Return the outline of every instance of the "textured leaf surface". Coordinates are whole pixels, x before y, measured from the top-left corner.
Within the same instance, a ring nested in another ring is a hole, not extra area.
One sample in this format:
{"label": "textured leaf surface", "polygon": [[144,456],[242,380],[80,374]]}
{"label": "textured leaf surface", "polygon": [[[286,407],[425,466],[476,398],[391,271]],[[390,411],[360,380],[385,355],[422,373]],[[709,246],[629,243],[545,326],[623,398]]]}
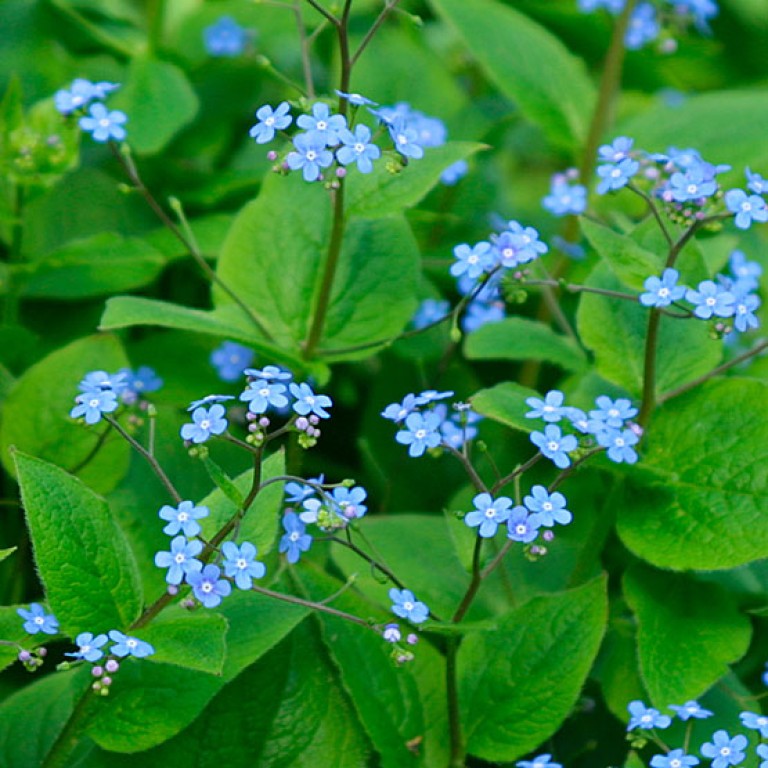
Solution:
{"label": "textured leaf surface", "polygon": [[479,413],[504,424],[512,428],[526,432],[530,432],[537,428],[537,420],[525,418],[525,414],[532,409],[525,402],[528,397],[540,397],[538,392],[513,382],[503,382],[487,389],[481,390],[471,397],[471,401],[474,409]]}
{"label": "textured leaf surface", "polygon": [[583,370],[587,362],[585,354],[574,340],[562,335],[558,334],[545,324],[523,317],[510,317],[497,323],[488,323],[467,336],[464,345],[464,351],[467,358],[481,360],[537,360],[552,363],[570,371],[578,371]]}
{"label": "textured leaf surface", "polygon": [[[604,378],[624,388],[632,395],[638,395],[642,390],[645,342],[649,310],[638,303],[596,294],[582,294],[577,314],[578,330],[583,341],[595,354],[597,370]],[[722,354],[721,343],[710,339],[708,323],[695,320],[661,317],[657,357],[657,391],[662,392],[694,379],[715,367],[720,361]],[[598,265],[587,280],[588,285],[610,290],[623,291],[623,286],[611,273],[607,265]]]}
{"label": "textured leaf surface", "polygon": [[76,478],[53,464],[16,452],[15,457],[23,503],[34,547],[38,571],[45,586],[50,608],[59,620],[62,630],[72,636],[84,631],[98,632],[127,627],[138,615],[142,602],[140,582],[135,562],[122,532],[111,516],[106,502]]}
{"label": "textured leaf surface", "polygon": [[31,367],[14,383],[3,406],[4,417],[0,429],[0,442],[3,465],[11,474],[16,471],[8,450],[10,446],[76,471],[82,480],[101,493],[111,490],[127,472],[130,448],[117,434],[111,434],[90,461],[83,463],[91,454],[105,428],[104,423],[89,428],[76,423],[68,416],[78,392],[77,384],[88,371],[103,369],[113,372],[129,364],[116,337],[103,335],[81,339],[55,351]]}
{"label": "textured leaf surface", "polygon": [[768,384],[758,381],[734,378],[712,382],[663,406],[651,421],[636,473],[628,483],[623,502],[619,507],[618,530],[623,541],[638,556],[662,568],[711,570],[733,567],[763,558],[768,550],[768,527],[764,524],[768,513]]}
{"label": "textured leaf surface", "polygon": [[671,702],[697,699],[729,671],[729,665],[746,653],[751,637],[751,622],[739,610],[730,594],[716,585],[700,582],[686,575],[657,571],[645,566],[637,566],[628,571],[624,578],[624,594],[638,621],[637,648],[641,673],[653,705],[660,708],[665,707]]}
{"label": "textured leaf surface", "polygon": [[534,749],[554,733],[568,715],[577,698],[599,648],[607,619],[606,580],[600,577],[577,589],[549,596],[535,598],[502,618],[495,633],[473,633],[465,638],[458,656],[459,693],[469,752],[487,761],[511,761]]}
{"label": "textured leaf surface", "polygon": [[584,140],[595,97],[594,91],[582,61],[572,55],[562,43],[544,28],[523,14],[495,0],[431,0],[431,5],[456,31],[495,86],[514,103],[527,118],[541,127],[552,142],[576,150]]}

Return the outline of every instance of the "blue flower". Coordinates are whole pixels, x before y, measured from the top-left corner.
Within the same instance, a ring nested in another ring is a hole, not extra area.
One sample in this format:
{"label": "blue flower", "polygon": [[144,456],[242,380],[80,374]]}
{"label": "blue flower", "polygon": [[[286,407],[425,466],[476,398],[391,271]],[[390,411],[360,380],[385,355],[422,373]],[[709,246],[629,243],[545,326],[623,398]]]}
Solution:
{"label": "blue flower", "polygon": [[376,106],[377,103],[357,93],[346,93],[339,90],[335,90],[336,94],[346,99],[352,106],[361,106],[365,105]]}
{"label": "blue flower", "polygon": [[551,754],[546,753],[533,758],[531,761],[520,761],[516,763],[517,768],[562,768],[561,764],[551,762]]}
{"label": "blue flower", "polygon": [[768,768],[768,745],[764,744],[757,745],[756,751],[757,755],[763,760],[757,768]]}
{"label": "blue flower", "polygon": [[713,315],[719,317],[729,317],[733,315],[735,310],[735,298],[732,293],[710,280],[706,280],[699,283],[698,290],[686,289],[686,300],[695,305],[694,315],[701,319],[710,319]]}
{"label": "blue flower", "polygon": [[742,332],[759,327],[760,323],[758,317],[754,314],[760,305],[760,300],[758,296],[752,294],[745,296],[736,296],[734,316],[734,325],[737,331]]}
{"label": "blue flower", "polygon": [[79,646],[78,651],[64,654],[64,655],[75,658],[84,660],[88,662],[95,662],[103,657],[104,651],[100,650],[108,641],[107,634],[100,634],[96,636],[89,632],[85,632],[77,635],[75,642]]}
{"label": "blue flower", "polygon": [[345,128],[339,132],[339,137],[344,145],[336,151],[338,162],[345,166],[356,162],[360,173],[370,173],[373,169],[372,161],[379,158],[381,153],[380,148],[371,142],[371,133],[369,127],[359,123],[355,128],[354,133]]}
{"label": "blue flower", "polygon": [[244,370],[246,376],[256,379],[261,379],[269,381],[288,381],[293,378],[290,372],[273,365],[266,365],[262,370],[249,368]]}
{"label": "blue flower", "polygon": [[763,715],[750,712],[742,712],[739,716],[744,727],[759,731],[762,738],[768,738],[768,716]]}
{"label": "blue flower", "polygon": [[639,440],[638,435],[630,429],[625,429],[621,430],[614,428],[608,428],[598,432],[597,437],[598,443],[607,449],[607,455],[610,460],[616,463],[625,463],[632,464],[636,463],[638,456],[636,452],[632,446],[636,445]]}
{"label": "blue flower", "polygon": [[447,186],[453,186],[468,173],[469,167],[467,161],[462,159],[455,162],[443,170],[440,176],[441,183]]}
{"label": "blue flower", "polygon": [[115,374],[110,374],[102,370],[96,370],[88,373],[78,385],[79,390],[84,393],[106,391],[113,391],[116,395],[120,395],[128,387],[127,375],[124,369]]}
{"label": "blue flower", "polygon": [[543,433],[535,431],[531,433],[530,439],[540,450],[543,455],[553,461],[558,468],[564,469],[572,464],[568,453],[577,448],[578,442],[572,434],[563,436],[559,427],[551,424],[546,426]]}
{"label": "blue flower", "polygon": [[239,55],[244,50],[247,40],[247,33],[234,19],[228,16],[223,16],[213,24],[204,29],[203,34],[205,48],[209,55],[216,57],[233,57]]}
{"label": "blue flower", "polygon": [[411,591],[406,589],[400,590],[392,587],[389,591],[389,597],[393,601],[392,610],[396,615],[417,624],[424,622],[428,617],[429,613],[429,609],[423,602],[417,601],[414,595]]}
{"label": "blue flower", "polygon": [[[617,163],[623,160],[631,157],[631,151],[634,140],[628,137],[621,136],[616,138],[611,144],[603,145],[598,149],[598,157],[601,162],[612,163]],[[624,0],[620,0],[623,6]]]}
{"label": "blue flower", "polygon": [[101,102],[90,105],[89,115],[80,118],[79,125],[81,129],[91,133],[93,139],[98,142],[106,142],[112,140],[122,141],[127,136],[126,131],[122,126],[126,123],[128,118],[123,112],[117,110],[109,111]]}
{"label": "blue flower", "polygon": [[523,543],[529,543],[535,540],[538,536],[538,530],[541,526],[541,518],[536,514],[529,514],[527,509],[522,506],[515,506],[511,511],[507,521],[508,531],[507,537],[512,540]]}
{"label": "blue flower", "polygon": [[713,760],[711,768],[726,768],[737,765],[745,759],[744,750],[748,743],[747,738],[740,734],[731,739],[728,733],[724,730],[718,730],[713,735],[713,741],[701,745],[701,755]]}
{"label": "blue flower", "polygon": [[193,411],[199,407],[206,406],[213,404],[225,402],[236,398],[232,395],[221,395],[211,394],[192,402],[186,411]]}
{"label": "blue flower", "polygon": [[635,416],[638,412],[637,408],[633,407],[630,400],[626,398],[618,398],[614,401],[606,395],[597,397],[595,402],[599,409],[589,411],[590,418],[595,421],[612,428],[621,428],[627,420]]}
{"label": "blue flower", "polygon": [[200,571],[203,566],[202,562],[194,558],[202,552],[203,544],[198,540],[187,541],[184,536],[180,535],[171,540],[170,551],[157,552],[154,559],[155,565],[159,568],[167,568],[166,583],[173,585],[179,585],[184,579],[186,574]]}
{"label": "blue flower", "polygon": [[757,262],[747,260],[745,254],[739,250],[734,250],[731,254],[729,260],[729,267],[731,272],[735,279],[733,290],[742,293],[748,293],[758,288],[760,278],[762,274],[762,266]]}
{"label": "blue flower", "polygon": [[224,417],[225,409],[221,404],[214,404],[208,409],[201,407],[195,409],[192,414],[193,424],[183,424],[180,434],[182,438],[197,444],[205,442],[212,435],[220,435],[227,429],[228,423]]}
{"label": "blue flower", "polygon": [[290,564],[294,564],[299,561],[302,552],[307,552],[310,548],[312,541],[312,536],[306,533],[304,524],[294,512],[287,512],[283,518],[283,526],[286,533],[280,538],[279,548],[279,552],[286,553],[286,558]]}
{"label": "blue flower", "polygon": [[113,630],[108,633],[110,639],[115,643],[110,650],[110,654],[120,657],[132,656],[136,658],[143,658],[155,653],[154,647],[150,644],[135,637],[127,635],[117,630]]}
{"label": "blue flower", "polygon": [[738,229],[748,229],[751,225],[753,221],[762,223],[768,221],[768,206],[763,198],[755,194],[749,195],[741,189],[731,189],[725,195],[725,202],[727,209],[735,214],[735,224]]}
{"label": "blue flower", "polygon": [[393,403],[389,405],[381,412],[381,416],[386,419],[391,420],[396,423],[403,422],[408,415],[416,410],[416,408],[423,404],[423,401],[414,394],[407,394],[401,403]]}
{"label": "blue flower", "polygon": [[286,158],[286,162],[291,170],[297,170],[301,168],[304,180],[310,182],[316,181],[320,176],[321,169],[330,166],[333,161],[333,154],[325,148],[326,144],[318,135],[314,133],[299,134],[294,137],[293,142],[296,151],[291,151]]}
{"label": "blue flower", "polygon": [[544,400],[538,398],[532,397],[526,399],[526,404],[533,409],[525,414],[526,418],[542,418],[544,421],[552,423],[557,422],[564,416],[565,407],[563,409],[564,395],[561,391],[553,390],[546,394]]}
{"label": "blue flower", "polygon": [[[305,500],[313,496],[316,492],[312,486],[289,481],[285,486],[286,501],[290,503],[301,503]],[[308,481],[318,485],[322,485],[324,481],[324,475],[320,474],[317,478],[313,478]]]}
{"label": "blue flower", "polygon": [[361,503],[367,498],[367,493],[364,488],[357,486],[350,488],[343,487],[333,488],[332,497],[333,501],[338,509],[338,513],[346,520],[358,519],[364,516],[368,507]]}
{"label": "blue flower", "polygon": [[553,527],[555,523],[565,525],[570,523],[572,519],[572,513],[565,508],[567,503],[565,497],[559,492],[549,493],[545,486],[535,485],[531,488],[531,495],[526,496],[523,501],[526,508],[539,516],[541,525],[545,527]]}
{"label": "blue flower", "polygon": [[444,318],[450,311],[450,301],[427,298],[422,301],[411,321],[411,324],[414,329],[423,329]]}
{"label": "blue flower", "polygon": [[231,341],[225,341],[211,353],[210,362],[216,368],[218,376],[224,381],[233,382],[237,380],[243,375],[243,371],[253,362],[254,352],[247,347]]}
{"label": "blue flower", "polygon": [[227,542],[222,545],[221,550],[224,559],[222,563],[227,577],[234,578],[236,586],[242,590],[250,590],[253,585],[253,579],[262,578],[266,572],[265,564],[255,561],[257,549],[252,543],[245,541],[239,547],[233,542]]}
{"label": "blue flower", "polygon": [[660,714],[658,710],[646,707],[641,701],[635,700],[628,705],[628,709],[631,716],[630,721],[627,727],[627,732],[637,728],[648,730],[655,728],[666,729],[671,723],[671,719],[669,716]]}
{"label": "blue flower", "polygon": [[660,26],[657,19],[655,6],[648,2],[642,2],[637,5],[632,12],[625,36],[625,47],[630,50],[636,50],[658,38],[660,31]]}
{"label": "blue flower", "polygon": [[543,198],[542,203],[543,207],[555,216],[563,216],[571,214],[581,214],[587,209],[587,188],[580,184],[570,184],[558,174],[552,180],[549,194]]}
{"label": "blue flower", "polygon": [[499,322],[505,318],[506,314],[505,306],[502,301],[494,301],[489,303],[481,300],[476,299],[470,302],[462,319],[462,328],[467,334],[474,331],[486,324]]}
{"label": "blue flower", "polygon": [[705,719],[713,715],[714,713],[701,707],[696,701],[691,700],[682,705],[670,705],[669,709],[673,710],[681,720],[686,721],[691,718],[698,719]]}
{"label": "blue flower", "polygon": [[617,190],[627,185],[632,177],[636,174],[639,169],[639,163],[631,158],[626,158],[615,164],[607,164],[598,167],[597,173],[602,179],[597,188],[598,194],[604,194],[609,191]]}
{"label": "blue flower", "polygon": [[16,612],[19,616],[25,620],[23,626],[24,630],[29,634],[36,634],[40,632],[44,634],[55,635],[58,631],[58,621],[53,614],[46,614],[42,606],[37,603],[31,603],[28,610],[19,607]]}
{"label": "blue flower", "polygon": [[61,89],[55,93],[54,102],[56,108],[62,115],[68,115],[87,105],[93,99],[103,99],[112,91],[120,87],[119,85],[106,82],[95,84],[81,78],[76,78],[67,89]]}
{"label": "blue flower", "polygon": [[398,432],[395,437],[398,443],[409,446],[409,456],[414,457],[422,456],[426,450],[437,447],[441,441],[441,436],[439,432],[441,421],[440,417],[433,413],[410,413],[405,420],[405,429]]}
{"label": "blue flower", "polygon": [[125,374],[126,380],[126,385],[121,394],[122,401],[129,404],[134,402],[143,394],[153,392],[159,390],[163,385],[163,381],[151,367],[147,366],[141,366],[138,370],[134,372],[129,368],[121,369],[120,373]]}
{"label": "blue flower", "polygon": [[287,392],[287,388],[284,384],[278,383],[273,383],[264,379],[257,379],[249,384],[248,388],[240,395],[240,401],[248,402],[249,412],[256,414],[264,414],[271,406],[277,409],[281,409],[288,405],[288,399],[283,393]]}
{"label": "blue flower", "polygon": [[455,393],[451,391],[425,390],[420,393],[418,397],[420,404],[428,404],[452,397]]}
{"label": "blue flower", "polygon": [[760,174],[751,172],[747,167],[745,173],[748,180],[748,188],[753,192],[759,195],[765,194],[768,190],[768,181],[761,176]]}
{"label": "blue flower", "polygon": [[467,244],[460,244],[454,248],[453,253],[457,261],[452,264],[450,272],[455,278],[464,274],[473,279],[478,277],[493,266],[494,259],[490,243],[482,241],[471,247]]}
{"label": "blue flower", "polygon": [[387,642],[396,643],[400,641],[402,637],[402,634],[398,624],[394,623],[391,623],[386,625],[382,634],[383,639]]}
{"label": "blue flower", "polygon": [[672,198],[678,202],[698,201],[702,198],[711,197],[717,190],[717,184],[714,180],[705,178],[704,172],[701,166],[689,168],[685,173],[677,172],[670,177],[670,187]]}
{"label": "blue flower", "polygon": [[651,760],[650,764],[651,768],[692,768],[700,763],[699,758],[685,754],[684,749],[673,749],[665,755],[655,755]]}
{"label": "blue flower", "polygon": [[563,414],[571,423],[573,427],[583,434],[591,433],[591,423],[585,412],[577,408],[568,406],[563,409]]}
{"label": "blue flower", "polygon": [[283,130],[291,124],[293,117],[289,114],[290,108],[289,102],[283,101],[274,111],[270,105],[264,105],[255,112],[259,122],[250,129],[249,134],[259,144],[264,144],[273,140],[277,130]]}
{"label": "blue flower", "polygon": [[494,241],[494,245],[499,255],[501,265],[505,267],[514,267],[531,261],[548,252],[548,246],[539,240],[539,233],[534,227],[524,227],[518,222],[513,220],[508,222],[507,229],[498,235]]}
{"label": "blue flower", "polygon": [[192,538],[200,533],[201,527],[197,520],[209,516],[209,509],[204,506],[195,506],[192,501],[181,501],[176,509],[166,504],[159,510],[159,518],[170,522],[163,528],[163,532],[168,535],[174,536],[181,531],[185,537]]}
{"label": "blue flower", "polygon": [[679,272],[672,268],[666,268],[663,272],[661,278],[654,276],[647,278],[644,282],[645,293],[640,295],[639,300],[644,306],[653,307],[663,307],[668,306],[673,302],[683,298],[687,287],[676,285],[679,278]]}
{"label": "blue flower", "polygon": [[332,401],[330,397],[320,394],[315,394],[309,385],[305,383],[297,384],[292,382],[289,386],[290,392],[296,399],[292,406],[294,411],[301,416],[305,416],[313,414],[321,418],[330,418],[330,414],[324,409],[332,406]]}
{"label": "blue flower", "polygon": [[209,563],[201,571],[188,574],[186,580],[188,584],[192,586],[195,597],[207,608],[212,608],[218,606],[224,597],[228,596],[232,590],[229,582],[220,578],[221,571],[218,566]]}
{"label": "blue flower", "polygon": [[408,125],[402,118],[397,118],[391,123],[387,125],[388,129],[396,150],[405,157],[419,159],[423,157],[424,150],[418,142],[419,136],[416,130]]}
{"label": "blue flower", "polygon": [[78,418],[83,417],[87,424],[92,425],[100,421],[103,413],[110,413],[116,410],[118,406],[118,402],[115,392],[110,390],[85,392],[76,396],[75,400],[77,404],[71,409],[70,414],[71,418]]}
{"label": "blue flower", "polygon": [[479,527],[478,533],[481,538],[492,538],[496,533],[499,525],[507,521],[510,515],[510,508],[513,503],[511,499],[502,496],[494,500],[490,493],[481,493],[474,497],[473,502],[475,509],[464,516],[464,523],[470,527]]}
{"label": "blue flower", "polygon": [[331,115],[328,105],[322,102],[318,102],[313,105],[312,115],[301,115],[297,120],[297,125],[307,131],[316,147],[336,147],[340,142],[340,132],[347,127],[346,119],[340,114]]}

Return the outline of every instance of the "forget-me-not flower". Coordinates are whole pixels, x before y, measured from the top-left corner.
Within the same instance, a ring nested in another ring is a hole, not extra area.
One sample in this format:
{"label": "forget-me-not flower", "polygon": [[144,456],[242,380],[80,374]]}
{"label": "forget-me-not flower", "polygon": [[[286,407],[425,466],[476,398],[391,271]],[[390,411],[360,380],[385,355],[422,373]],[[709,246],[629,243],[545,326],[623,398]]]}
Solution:
{"label": "forget-me-not flower", "polygon": [[400,590],[392,587],[389,591],[389,597],[393,601],[392,610],[396,615],[417,624],[424,622],[428,618],[429,612],[428,607],[422,602],[417,600],[412,592],[406,589]]}
{"label": "forget-me-not flower", "polygon": [[309,550],[312,542],[312,536],[306,533],[305,525],[294,512],[287,512],[283,518],[283,526],[286,533],[280,538],[279,548],[279,552],[286,553],[286,558],[290,564],[294,564],[300,560],[301,553]]}
{"label": "forget-me-not flower", "polygon": [[464,516],[464,523],[470,527],[478,527],[478,535],[482,538],[492,538],[496,533],[499,525],[507,521],[510,515],[510,508],[513,504],[512,499],[502,496],[495,499],[488,493],[481,493],[474,497],[473,502],[475,509]]}
{"label": "forget-me-not flower", "polygon": [[17,608],[17,613],[24,621],[23,628],[29,634],[35,634],[40,633],[52,635],[57,634],[59,626],[58,621],[53,614],[46,614],[42,606],[37,603],[31,603],[29,609]]}
{"label": "forget-me-not flower", "polygon": [[227,429],[228,423],[224,417],[225,409],[221,404],[214,404],[208,409],[201,407],[195,409],[192,414],[193,423],[183,425],[180,433],[182,438],[197,444],[207,441],[211,435],[220,435]]}
{"label": "forget-me-not flower", "polygon": [[256,112],[256,116],[259,121],[250,129],[249,134],[259,144],[264,144],[273,141],[276,131],[285,129],[291,124],[293,117],[289,114],[290,108],[288,101],[283,101],[274,109],[269,105],[263,105]]}
{"label": "forget-me-not flower", "polygon": [[128,118],[122,111],[116,110],[109,111],[102,103],[93,103],[89,109],[89,115],[81,117],[78,123],[81,129],[91,133],[93,139],[98,142],[106,142],[111,140],[122,141],[127,135],[123,125],[127,122]]}

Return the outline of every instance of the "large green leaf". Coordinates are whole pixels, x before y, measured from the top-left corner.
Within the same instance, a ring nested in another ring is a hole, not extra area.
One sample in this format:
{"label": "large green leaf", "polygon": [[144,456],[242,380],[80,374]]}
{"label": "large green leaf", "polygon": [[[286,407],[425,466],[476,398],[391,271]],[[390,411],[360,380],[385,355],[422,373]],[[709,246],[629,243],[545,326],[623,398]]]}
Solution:
{"label": "large green leaf", "polygon": [[464,351],[466,358],[480,360],[537,360],[552,363],[570,371],[581,371],[586,367],[587,359],[583,351],[573,339],[556,333],[548,326],[543,323],[523,317],[509,317],[497,323],[489,323],[472,332],[465,338]]}
{"label": "large green leaf", "polygon": [[577,698],[601,643],[607,620],[606,580],[601,576],[574,590],[533,599],[501,619],[496,632],[471,634],[463,640],[458,657],[459,694],[469,753],[489,761],[511,761],[535,748],[555,732],[568,715]]}
{"label": "large green leaf", "polygon": [[126,627],[138,616],[142,603],[140,582],[135,562],[122,532],[111,516],[106,502],[78,479],[53,464],[16,452],[15,458],[22,499],[34,548],[38,572],[43,582],[51,609],[59,620],[61,629],[72,637],[83,631],[97,632]]}
{"label": "large green leaf", "polygon": [[583,62],[571,54],[561,42],[544,28],[523,14],[496,0],[429,0],[437,13],[449,23],[463,40],[495,86],[514,103],[527,118],[541,127],[553,143],[578,151],[586,136],[595,98],[595,94]]}
{"label": "large green leaf", "polygon": [[[637,395],[643,390],[644,352],[649,310],[638,303],[602,295],[584,293],[581,298],[577,314],[578,328],[583,341],[594,353],[598,373],[611,382],[623,387],[632,395]],[[656,365],[657,369],[656,390],[662,392],[696,378],[715,367],[722,357],[722,344],[710,338],[708,323],[694,319],[678,319],[662,315],[659,332]],[[599,264],[587,280],[589,286],[622,292],[623,286],[605,264]]]}
{"label": "large green leaf", "polygon": [[636,473],[628,482],[623,503],[619,506],[618,531],[625,544],[640,557],[662,568],[711,570],[735,567],[764,557],[768,548],[768,470],[768,384],[759,381],[734,378],[711,382],[664,405],[651,420]]}
{"label": "large green leaf", "polygon": [[730,670],[728,666],[746,653],[751,637],[751,625],[749,619],[739,611],[731,595],[717,585],[700,582],[686,575],[657,571],[646,566],[636,566],[624,575],[624,593],[638,620],[637,647],[641,674],[652,703],[659,708],[666,707],[670,702],[697,699]]}
{"label": "large green leaf", "polygon": [[178,132],[192,121],[196,115],[199,107],[198,99],[183,71],[173,64],[141,55],[131,61],[125,86],[115,94],[110,102],[110,106],[124,111],[128,117],[126,128],[128,135],[127,141],[139,154],[153,154],[162,150]]}
{"label": "large green leaf", "polygon": [[[258,198],[244,207],[236,219],[224,244],[217,266],[218,274],[228,285],[236,286],[239,297],[253,309],[266,329],[280,346],[298,355],[307,337],[316,311],[330,234],[330,200],[326,191],[294,175],[287,178],[276,176],[268,177]],[[348,223],[319,349],[329,350],[389,339],[401,331],[415,310],[418,281],[418,249],[409,227],[401,216],[391,216],[372,220],[353,219]],[[217,307],[230,306],[231,299],[214,287],[214,299]]]}
{"label": "large green leaf", "polygon": [[540,397],[538,392],[513,382],[503,382],[492,387],[481,390],[471,397],[471,402],[474,410],[483,415],[500,422],[512,428],[526,432],[530,432],[538,427],[536,420],[526,418],[525,414],[532,409],[524,402],[531,397]]}
{"label": "large green leaf", "polygon": [[130,447],[115,433],[110,434],[96,453],[92,454],[106,428],[104,424],[88,427],[75,423],[68,415],[75,403],[74,399],[78,392],[77,384],[89,371],[102,369],[113,372],[129,364],[117,339],[113,336],[101,335],[78,340],[53,352],[28,369],[13,385],[3,406],[3,419],[0,428],[0,456],[5,467],[11,473],[15,472],[14,463],[9,453],[10,446],[56,463],[74,472],[97,491],[105,492],[112,489],[128,470]]}

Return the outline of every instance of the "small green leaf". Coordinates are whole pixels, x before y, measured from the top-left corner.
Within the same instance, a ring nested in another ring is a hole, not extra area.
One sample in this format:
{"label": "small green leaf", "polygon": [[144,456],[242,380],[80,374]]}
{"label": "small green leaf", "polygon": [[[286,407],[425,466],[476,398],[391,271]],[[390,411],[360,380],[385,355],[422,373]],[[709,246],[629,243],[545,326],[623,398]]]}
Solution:
{"label": "small green leaf", "polygon": [[431,4],[439,16],[446,20],[465,43],[484,71],[497,88],[513,102],[528,119],[540,126],[554,144],[574,150],[582,146],[586,136],[595,98],[595,93],[583,62],[571,54],[555,36],[525,15],[496,0],[431,0]]}
{"label": "small green leaf", "polygon": [[573,590],[533,599],[500,619],[498,632],[490,633],[473,633],[464,639],[458,654],[459,696],[469,753],[488,761],[512,761],[537,747],[554,733],[571,711],[600,646],[607,618],[606,579],[601,577]]}
{"label": "small green leaf", "polygon": [[0,562],[1,562],[13,554],[19,547],[13,546],[13,547],[2,549],[0,549]]}
{"label": "small green leaf", "polygon": [[661,568],[709,570],[731,568],[763,558],[768,550],[768,475],[764,469],[768,460],[768,384],[754,380],[731,378],[711,382],[664,405],[651,420],[641,452],[641,460],[628,482],[622,503],[618,505],[618,532],[627,547],[640,557]]}
{"label": "small green leaf", "polygon": [[478,413],[515,429],[527,432],[533,431],[537,425],[534,420],[526,418],[525,414],[532,409],[524,402],[531,397],[540,397],[538,392],[513,382],[503,382],[492,387],[480,391],[470,398],[473,408]]}
{"label": "small green leaf", "polygon": [[739,610],[730,594],[716,585],[697,581],[688,575],[657,571],[646,566],[637,565],[624,574],[624,594],[638,621],[637,648],[641,673],[652,704],[658,708],[666,707],[670,702],[697,699],[729,671],[729,667],[746,653],[751,637],[751,622]]}
{"label": "small green leaf", "polygon": [[486,147],[484,145],[466,142],[451,142],[440,146],[428,148],[422,159],[413,161],[405,168],[395,173],[388,171],[386,160],[378,162],[370,174],[351,173],[348,179],[347,216],[375,218],[399,213],[418,204],[439,181],[443,171],[455,162],[465,159]]}
{"label": "small green leaf", "polygon": [[587,363],[586,355],[573,339],[556,333],[548,326],[543,323],[523,317],[510,317],[497,323],[488,323],[465,337],[464,351],[467,358],[477,360],[537,360],[552,363],[570,371],[583,371]]}
{"label": "small green leaf", "polygon": [[124,111],[128,117],[126,128],[128,135],[127,142],[140,154],[154,154],[162,150],[178,132],[193,120],[199,110],[199,101],[184,72],[173,64],[140,55],[131,60],[125,85],[111,100],[110,107]]}
{"label": "small green leaf", "polygon": [[223,469],[211,459],[209,455],[202,457],[202,462],[211,478],[217,487],[237,508],[242,507],[245,498],[236,485]]}
{"label": "small green leaf", "polygon": [[27,520],[33,542],[38,572],[45,587],[50,608],[59,620],[62,631],[73,637],[84,631],[98,632],[127,627],[139,614],[142,602],[140,580],[134,559],[122,532],[111,516],[106,502],[78,479],[53,464],[16,452],[14,456]]}

